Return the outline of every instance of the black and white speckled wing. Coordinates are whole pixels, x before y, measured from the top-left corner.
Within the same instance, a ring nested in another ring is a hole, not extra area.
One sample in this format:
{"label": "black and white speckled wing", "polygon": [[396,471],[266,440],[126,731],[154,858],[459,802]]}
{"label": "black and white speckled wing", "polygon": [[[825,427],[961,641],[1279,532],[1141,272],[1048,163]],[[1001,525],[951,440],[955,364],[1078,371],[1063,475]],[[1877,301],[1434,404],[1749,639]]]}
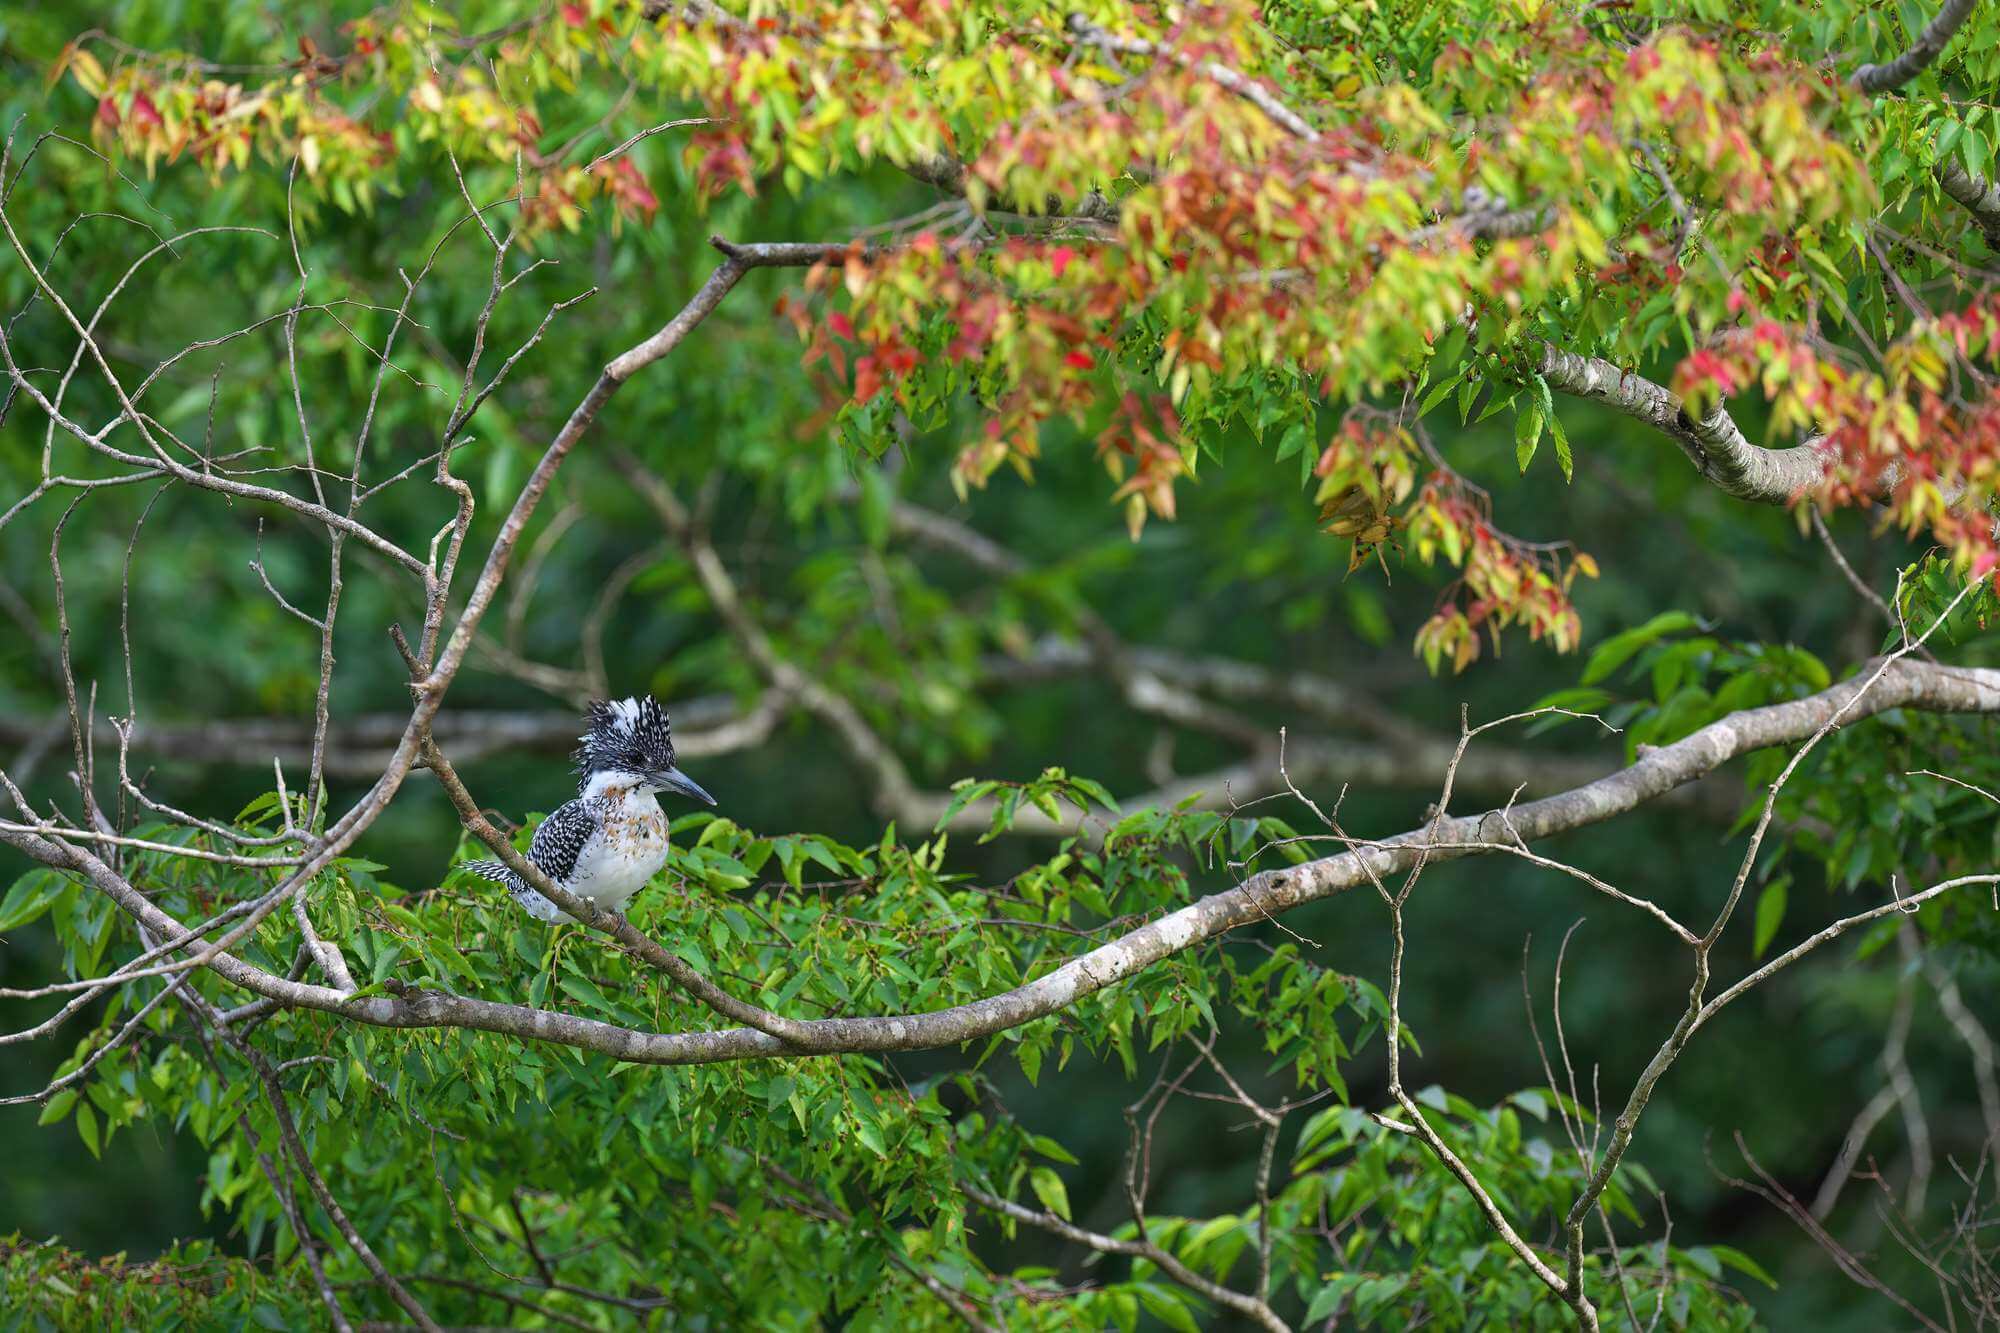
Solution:
{"label": "black and white speckled wing", "polygon": [[575,798],[559,807],[538,827],[531,841],[527,857],[555,883],[567,886],[574,876],[578,861],[599,828],[599,818],[584,798]]}
{"label": "black and white speckled wing", "polygon": [[[579,797],[562,805],[536,829],[526,858],[557,884],[566,886],[574,873],[577,862],[597,830],[598,820],[586,802]],[[546,922],[563,918],[566,914],[499,861],[489,860],[465,864],[463,870],[503,885],[518,904],[531,915]]]}

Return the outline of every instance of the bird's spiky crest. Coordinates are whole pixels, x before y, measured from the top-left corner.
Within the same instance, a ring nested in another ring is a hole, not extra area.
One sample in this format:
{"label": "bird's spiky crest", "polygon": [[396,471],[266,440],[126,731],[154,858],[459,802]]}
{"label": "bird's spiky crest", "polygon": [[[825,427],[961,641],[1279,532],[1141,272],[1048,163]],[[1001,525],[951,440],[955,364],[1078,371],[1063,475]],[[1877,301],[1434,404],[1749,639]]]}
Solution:
{"label": "bird's spiky crest", "polygon": [[663,706],[649,695],[609,701],[591,701],[586,712],[588,730],[580,736],[581,745],[573,754],[580,783],[587,784],[593,773],[612,771],[655,773],[674,767],[675,757],[669,717]]}

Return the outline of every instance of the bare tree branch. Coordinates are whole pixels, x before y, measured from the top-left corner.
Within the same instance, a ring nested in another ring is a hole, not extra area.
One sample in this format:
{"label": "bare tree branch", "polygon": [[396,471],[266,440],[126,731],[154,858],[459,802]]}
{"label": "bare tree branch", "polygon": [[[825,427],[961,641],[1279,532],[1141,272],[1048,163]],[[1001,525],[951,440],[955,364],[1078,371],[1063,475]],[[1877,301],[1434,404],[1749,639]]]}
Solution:
{"label": "bare tree branch", "polygon": [[1935,61],[1972,11],[1978,0],[1947,0],[1939,12],[1923,30],[1910,48],[1885,64],[1864,64],[1853,73],[1850,81],[1861,91],[1871,93],[1893,90],[1915,77]]}
{"label": "bare tree branch", "polygon": [[1936,176],[1941,188],[1946,195],[1968,210],[1984,235],[1990,250],[2000,251],[2000,182],[1991,181],[1966,169],[1956,161],[1948,161],[1937,167]]}
{"label": "bare tree branch", "polygon": [[[2000,670],[1945,667],[1903,658],[1812,696],[1727,716],[1611,775],[1565,793],[1482,815],[1437,819],[1416,830],[1293,867],[1268,871],[1124,934],[1013,990],[949,1008],[916,1014],[789,1021],[813,1053],[909,1050],[955,1045],[1055,1013],[1145,967],[1243,926],[1408,869],[1422,858],[1434,863],[1480,854],[1512,828],[1526,842],[1610,820],[1751,751],[1810,738],[1835,718],[1847,724],[1895,707],[1944,712],[2000,712]],[[649,1033],[560,1013],[439,993],[354,998],[330,987],[281,978],[223,952],[208,963],[226,982],[283,1004],[333,1013],[362,1023],[393,1028],[461,1027],[565,1044],[642,1064],[702,1063],[798,1053],[802,1047],[751,1026],[712,1032]],[[83,845],[0,828],[0,839],[47,865],[81,874],[138,921],[164,938],[181,934],[184,928]],[[1977,876],[1940,884],[1902,903],[1924,901],[1961,885],[1995,878]],[[1765,975],[1816,946],[1808,944],[1767,966]],[[1894,904],[1850,921],[1839,930],[1902,907]],[[1741,991],[1747,982],[1710,1001],[1709,1013]]]}
{"label": "bare tree branch", "polygon": [[1151,41],[1113,34],[1091,23],[1082,14],[1072,14],[1067,21],[1069,30],[1079,41],[1095,46],[1109,54],[1124,54],[1162,58],[1180,64],[1253,104],[1270,120],[1291,135],[1309,144],[1319,141],[1320,133],[1258,82],[1216,61],[1200,61]]}
{"label": "bare tree branch", "polygon": [[1781,450],[1751,444],[1722,406],[1698,421],[1688,415],[1677,396],[1659,384],[1594,357],[1577,355],[1544,343],[1538,369],[1552,389],[1606,405],[1665,434],[1684,451],[1704,478],[1732,497],[1761,503],[1787,504],[1824,481],[1828,457],[1815,441]]}
{"label": "bare tree branch", "polygon": [[1272,1333],[1290,1333],[1290,1328],[1259,1298],[1216,1283],[1191,1270],[1170,1252],[1148,1239],[1124,1240],[1081,1228],[1054,1215],[1028,1208],[968,1184],[960,1186],[968,1198],[988,1209],[1102,1253],[1120,1254],[1145,1259],[1181,1285],[1244,1315]]}

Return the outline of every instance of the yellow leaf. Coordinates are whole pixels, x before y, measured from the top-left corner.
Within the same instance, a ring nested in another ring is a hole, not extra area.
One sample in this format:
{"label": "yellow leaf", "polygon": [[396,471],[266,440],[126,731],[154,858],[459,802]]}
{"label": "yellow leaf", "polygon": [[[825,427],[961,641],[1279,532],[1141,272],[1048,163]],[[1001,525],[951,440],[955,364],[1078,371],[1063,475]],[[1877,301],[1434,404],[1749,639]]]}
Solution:
{"label": "yellow leaf", "polygon": [[106,74],[101,64],[89,51],[74,47],[69,54],[69,67],[80,86],[88,93],[94,96],[101,96],[106,84]]}

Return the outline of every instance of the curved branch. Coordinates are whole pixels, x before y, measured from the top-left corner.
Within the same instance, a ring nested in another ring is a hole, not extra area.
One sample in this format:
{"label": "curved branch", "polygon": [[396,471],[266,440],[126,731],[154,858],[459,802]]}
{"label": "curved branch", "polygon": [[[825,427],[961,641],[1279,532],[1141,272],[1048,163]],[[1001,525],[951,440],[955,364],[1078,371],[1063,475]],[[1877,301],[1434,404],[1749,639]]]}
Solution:
{"label": "curved branch", "polygon": [[1608,406],[1667,435],[1684,451],[1704,478],[1732,497],[1761,503],[1787,504],[1825,480],[1827,457],[1815,441],[1781,450],[1752,444],[1722,406],[1698,421],[1688,415],[1679,398],[1664,386],[1598,358],[1569,352],[1545,343],[1538,368],[1551,389]]}
{"label": "curved branch", "polygon": [[2000,252],[2000,184],[1970,171],[1954,161],[1941,164],[1935,172],[1941,188],[1946,195],[1968,210],[1984,235],[1990,249]]}
{"label": "curved branch", "polygon": [[[1319,860],[1260,874],[1136,929],[1013,990],[958,1006],[916,1014],[795,1021],[816,1054],[925,1049],[961,1044],[1055,1013],[1153,963],[1236,929],[1407,869],[1417,861],[1438,862],[1482,854],[1510,833],[1527,842],[1603,822],[1707,774],[1744,753],[1814,737],[1833,718],[1846,723],[1895,708],[1974,713],[2000,713],[2000,669],[1957,668],[1904,659],[1797,700],[1731,714],[1603,779],[1545,799],[1475,816],[1434,819],[1419,829]],[[676,1033],[645,1032],[560,1013],[442,993],[417,993],[408,998],[350,997],[329,987],[278,977],[226,953],[209,964],[230,983],[281,1004],[324,1011],[376,1026],[402,1028],[459,1027],[563,1044],[637,1063],[676,1065],[798,1054],[798,1047],[753,1027]],[[86,848],[0,829],[0,839],[47,865],[80,873],[149,929],[166,938],[185,929]]]}
{"label": "curved branch", "polygon": [[[368,790],[314,842],[306,861],[271,892],[270,898],[293,892],[348,849],[379,816],[401,788],[430,738],[430,729],[506,573],[515,546],[566,457],[588,430],[625,378],[671,352],[724,297],[748,267],[819,262],[803,253],[827,248],[788,245],[736,247],[717,240],[726,257],[678,314],[654,335],[607,365],[547,447],[503,522],[449,639],[431,662],[432,632],[442,620],[444,580],[434,588],[427,617],[423,661],[408,653],[416,702],[383,768]],[[71,858],[96,859],[67,846],[32,837],[34,849],[59,849]],[[81,868],[76,861],[60,861],[31,850],[44,863]],[[1,835],[28,851],[31,845],[15,835]],[[255,976],[269,977],[258,968],[240,965]],[[159,921],[173,927],[172,919],[159,914]],[[465,510],[456,529],[462,535]]]}
{"label": "curved branch", "polygon": [[487,845],[511,870],[572,918],[608,935],[669,976],[697,1000],[723,1016],[747,1024],[793,1046],[810,1047],[815,1039],[798,1022],[735,999],[680,957],[646,935],[621,914],[585,900],[554,884],[540,868],[523,856],[485,816],[435,742],[426,737],[423,756],[439,780],[465,828]]}
{"label": "curved branch", "polygon": [[1864,64],[1850,78],[1854,86],[1864,92],[1874,93],[1892,90],[1915,77],[1934,62],[1970,14],[1978,0],[1947,0],[1938,14],[1923,30],[1910,48],[1885,64]]}
{"label": "curved branch", "polygon": [[[425,1308],[387,1268],[329,1190],[301,1137],[282,1086],[269,1061],[243,1038],[218,1022],[218,1016],[204,1006],[204,1013],[218,1035],[251,1065],[273,1112],[280,1139],[314,1197],[352,1251],[396,1303],[407,1312],[424,1333],[441,1333],[440,1327]],[[309,1240],[301,1233],[301,1244]]]}
{"label": "curved branch", "polygon": [[1174,1255],[1149,1239],[1125,1240],[1084,1229],[1050,1213],[1033,1210],[970,1185],[961,1185],[961,1191],[978,1205],[1101,1253],[1119,1254],[1149,1261],[1178,1283],[1249,1318],[1272,1333],[1290,1333],[1290,1329],[1263,1300],[1212,1281],[1191,1270]]}
{"label": "curved branch", "polygon": [[[1885,65],[1865,64],[1851,74],[1849,84],[1862,92],[1873,93],[1891,90],[1914,77],[1935,60],[1969,15],[1977,0],[1948,0],[1911,48]],[[1943,192],[1970,212],[1986,238],[1989,248],[2000,251],[2000,186],[1952,162],[1945,162],[1933,171]]]}
{"label": "curved branch", "polygon": [[1108,54],[1124,54],[1165,59],[1191,70],[1256,106],[1268,119],[1291,135],[1309,144],[1319,142],[1320,133],[1257,81],[1216,61],[1202,61],[1149,40],[1116,35],[1091,23],[1081,14],[1071,14],[1067,21],[1068,30],[1080,42],[1097,47]]}

